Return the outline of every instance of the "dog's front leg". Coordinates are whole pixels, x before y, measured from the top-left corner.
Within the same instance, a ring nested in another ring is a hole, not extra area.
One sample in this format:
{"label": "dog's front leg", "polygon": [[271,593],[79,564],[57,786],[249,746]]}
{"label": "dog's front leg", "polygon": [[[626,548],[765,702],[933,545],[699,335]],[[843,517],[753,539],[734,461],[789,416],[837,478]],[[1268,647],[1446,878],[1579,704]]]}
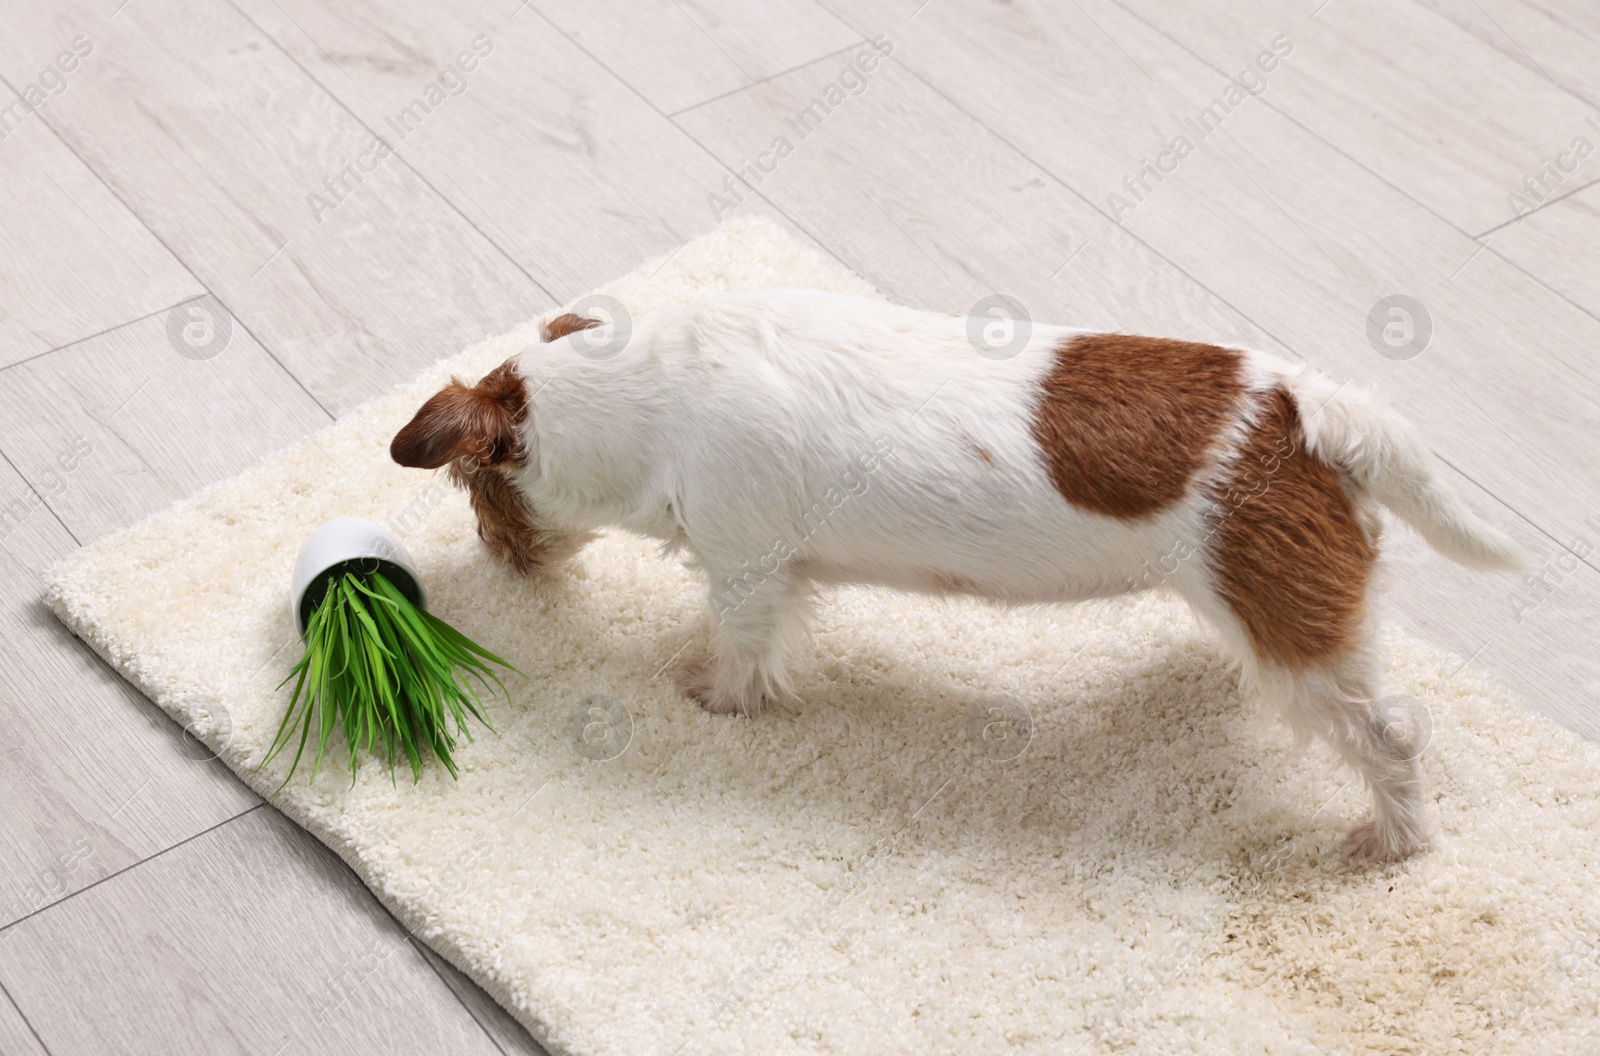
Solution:
{"label": "dog's front leg", "polygon": [[783,572],[754,582],[750,575],[719,575],[710,569],[710,604],[713,622],[713,647],[710,654],[686,664],[680,681],[685,691],[712,713],[755,715],[767,700],[793,696],[787,674],[787,662],[807,636],[808,596],[804,588]]}

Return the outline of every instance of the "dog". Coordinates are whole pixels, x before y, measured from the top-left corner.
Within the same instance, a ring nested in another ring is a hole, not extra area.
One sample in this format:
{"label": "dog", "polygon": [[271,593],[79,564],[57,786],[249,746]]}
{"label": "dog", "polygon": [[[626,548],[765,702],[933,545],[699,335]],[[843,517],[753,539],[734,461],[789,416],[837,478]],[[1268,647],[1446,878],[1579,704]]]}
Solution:
{"label": "dog", "polygon": [[658,540],[706,574],[714,626],[712,654],[684,667],[682,686],[710,712],[756,715],[764,701],[791,695],[787,664],[803,640],[816,587],[854,583],[1016,604],[1078,601],[1155,588],[1174,590],[1221,636],[1245,683],[1282,709],[1301,743],[1322,737],[1364,778],[1374,797],[1374,816],[1350,829],[1344,850],[1360,863],[1402,860],[1430,843],[1417,750],[1381,710],[1372,583],[1384,506],[1451,560],[1482,570],[1522,568],[1518,546],[1472,514],[1441,485],[1412,426],[1368,395],[1266,353],[1200,343],[1027,324],[1003,347],[983,336],[984,316],[950,316],[814,290],[771,290],[721,295],[610,322],[566,313],[542,323],[542,338],[471,386],[457,380],[428,400],[392,440],[391,457],[403,467],[442,468],[468,492],[487,549],[524,575],[566,559],[602,528],[617,527]]}

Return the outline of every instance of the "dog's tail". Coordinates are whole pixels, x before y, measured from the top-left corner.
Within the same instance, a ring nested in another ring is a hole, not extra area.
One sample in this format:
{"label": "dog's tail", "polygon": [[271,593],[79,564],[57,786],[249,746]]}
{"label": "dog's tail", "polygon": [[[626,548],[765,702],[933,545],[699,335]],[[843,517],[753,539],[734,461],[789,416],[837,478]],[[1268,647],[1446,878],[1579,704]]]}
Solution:
{"label": "dog's tail", "polygon": [[1298,404],[1309,450],[1346,472],[1354,484],[1418,531],[1433,549],[1463,566],[1485,570],[1518,570],[1528,565],[1523,551],[1509,536],[1473,515],[1437,478],[1431,465],[1432,455],[1411,423],[1352,386],[1340,385],[1308,368],[1285,372],[1285,379]]}

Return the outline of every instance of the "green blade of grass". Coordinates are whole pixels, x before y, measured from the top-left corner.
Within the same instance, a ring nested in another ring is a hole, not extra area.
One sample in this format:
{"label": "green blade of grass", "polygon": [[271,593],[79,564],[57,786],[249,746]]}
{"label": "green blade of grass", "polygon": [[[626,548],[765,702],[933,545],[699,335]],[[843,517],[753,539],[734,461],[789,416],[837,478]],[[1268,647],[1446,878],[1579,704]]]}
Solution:
{"label": "green blade of grass", "polygon": [[324,682],[319,695],[319,712],[320,720],[317,749],[308,781],[313,780],[318,772],[339,713],[340,702],[350,699],[353,691],[351,684],[355,674],[350,670],[351,656],[348,646],[350,634],[347,613],[342,605],[335,603],[329,614],[330,618],[325,627],[327,661],[324,665]]}

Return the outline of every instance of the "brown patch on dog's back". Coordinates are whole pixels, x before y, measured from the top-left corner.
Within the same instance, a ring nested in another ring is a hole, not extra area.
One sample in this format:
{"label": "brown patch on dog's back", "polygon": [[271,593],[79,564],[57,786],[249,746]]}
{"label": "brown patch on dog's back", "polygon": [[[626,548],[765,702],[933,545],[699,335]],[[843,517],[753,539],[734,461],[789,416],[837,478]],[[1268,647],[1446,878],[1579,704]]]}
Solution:
{"label": "brown patch on dog's back", "polygon": [[1343,653],[1361,638],[1366,595],[1378,550],[1339,471],[1307,450],[1298,409],[1290,393],[1280,387],[1262,395],[1255,421],[1225,480],[1213,495],[1222,506],[1208,547],[1219,593],[1246,630],[1259,657],[1295,670]]}
{"label": "brown patch on dog's back", "polygon": [[1120,334],[1099,334],[1076,337],[1055,350],[1055,361],[1042,382],[1043,395],[1035,410],[1032,433],[1045,455],[1054,486],[1069,503],[1094,512],[1125,519],[1145,518],[1182,500],[1195,474],[1209,461],[1245,390],[1241,354],[1218,346]]}
{"label": "brown patch on dog's back", "polygon": [[572,313],[564,313],[545,323],[543,327],[546,343],[554,341],[573,333],[601,326],[601,320],[583,317]]}

